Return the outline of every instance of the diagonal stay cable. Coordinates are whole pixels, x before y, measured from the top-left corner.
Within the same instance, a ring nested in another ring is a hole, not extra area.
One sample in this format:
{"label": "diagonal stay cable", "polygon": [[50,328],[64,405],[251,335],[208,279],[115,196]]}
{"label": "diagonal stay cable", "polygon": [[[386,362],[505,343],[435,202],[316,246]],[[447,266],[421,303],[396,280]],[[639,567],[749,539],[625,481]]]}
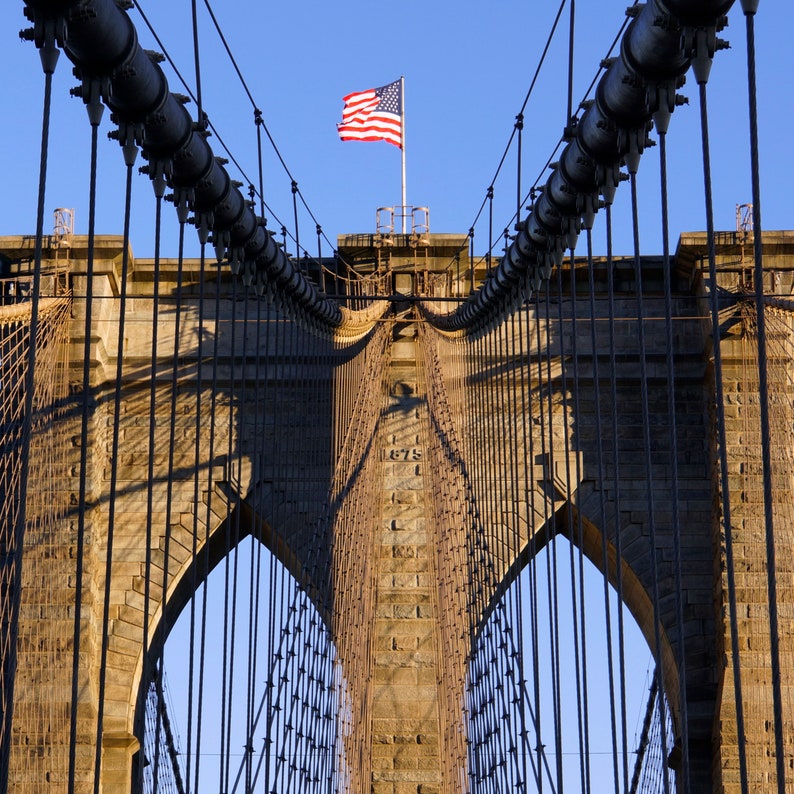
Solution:
{"label": "diagonal stay cable", "polygon": [[[499,174],[516,134],[523,129],[525,119],[524,112],[527,106],[542,65],[542,60],[528,91],[520,112],[516,117],[516,121],[494,177],[489,183],[489,187],[493,186]],[[516,208],[516,212],[505,225],[509,227],[519,219],[521,207],[526,205],[534,191],[536,191],[544,174],[554,160],[560,148],[565,142],[564,136],[557,143],[554,149],[541,168],[532,184]],[[589,97],[606,67],[605,63],[615,49],[632,17],[627,16],[615,36],[607,52],[583,96],[580,105]],[[488,201],[487,192],[470,226],[471,230],[476,226]],[[543,54],[544,59],[564,7],[564,1],[558,12],[550,37]],[[638,5],[639,0],[635,0],[631,7]]]}
{"label": "diagonal stay cable", "polygon": [[[135,7],[188,95],[196,104],[199,109],[198,117],[201,120],[204,113],[203,109],[200,83],[194,92],[180,71],[142,7],[140,1],[136,0]],[[207,0],[205,4],[221,41],[240,80],[242,86],[255,112],[261,120],[261,112],[247,84],[212,8]],[[252,183],[243,167],[226,144],[215,125],[205,117],[204,121],[217,139],[221,147],[246,181]],[[262,119],[261,125],[278,159],[291,182],[296,181],[270,131]],[[302,203],[315,224],[320,224],[309,206],[303,194],[297,191]],[[262,195],[258,194],[263,203],[275,220],[281,223],[273,209],[266,204]],[[332,241],[326,237],[328,244],[334,248]]]}

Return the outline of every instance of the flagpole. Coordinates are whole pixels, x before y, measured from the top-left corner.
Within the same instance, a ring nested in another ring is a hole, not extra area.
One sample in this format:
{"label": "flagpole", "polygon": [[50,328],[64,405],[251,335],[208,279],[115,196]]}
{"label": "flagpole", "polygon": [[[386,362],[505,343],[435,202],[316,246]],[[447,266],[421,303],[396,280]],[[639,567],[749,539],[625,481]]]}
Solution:
{"label": "flagpole", "polygon": [[402,75],[400,79],[401,99],[401,158],[402,180],[402,233],[406,235],[406,212],[407,208],[406,189],[406,165],[405,142],[405,79]]}

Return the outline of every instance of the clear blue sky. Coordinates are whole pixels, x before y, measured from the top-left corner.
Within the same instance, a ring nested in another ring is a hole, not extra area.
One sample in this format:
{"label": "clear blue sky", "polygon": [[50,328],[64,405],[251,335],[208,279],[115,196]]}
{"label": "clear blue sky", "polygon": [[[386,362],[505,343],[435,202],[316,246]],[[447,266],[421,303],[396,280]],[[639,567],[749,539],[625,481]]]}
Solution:
{"label": "clear blue sky", "polygon": [[[217,4],[215,11],[269,129],[302,192],[327,235],[374,231],[376,207],[400,202],[400,150],[386,143],[341,143],[335,133],[344,94],[406,77],[408,204],[429,206],[433,232],[467,232],[491,181],[528,88],[559,4],[498,0],[494,3],[409,1],[396,6],[356,0],[335,4],[315,2],[267,4],[243,0]],[[34,232],[42,78],[34,46],[17,41],[17,30],[25,25],[21,1],[9,0],[0,6],[0,66],[4,75],[5,204],[0,219],[0,234]],[[794,25],[794,6],[784,0],[763,0],[757,20],[765,229],[792,227],[789,182],[794,163],[789,131],[792,114],[792,48],[787,38]],[[710,86],[715,173],[715,215],[717,229],[733,229],[735,204],[751,201],[748,170],[744,22],[737,2],[724,36],[733,48],[717,55]],[[66,94],[75,82],[63,57],[55,78],[54,132],[45,229],[55,206],[76,208],[76,231],[86,232],[88,126],[81,103]],[[201,2],[202,75],[205,110],[251,178],[256,181],[256,141],[252,110],[209,22]],[[541,77],[526,110],[522,184],[528,186],[537,178],[560,137],[566,114],[567,9]],[[696,87],[692,81],[683,90],[693,103],[676,111],[669,137],[671,184],[671,235],[704,227]],[[578,3],[574,100],[581,99],[625,16],[626,0],[582,0]],[[143,8],[187,79],[194,83],[190,2],[145,0]],[[98,232],[122,233],[122,155],[103,135],[111,126],[107,117],[103,124]],[[657,190],[658,158],[652,150],[641,167],[644,250],[660,251]],[[293,228],[290,180],[268,148],[265,169],[265,196],[278,217]],[[143,177],[136,182],[133,245],[138,255],[152,255],[150,189]],[[515,154],[512,150],[496,185],[495,229],[503,230],[515,206]],[[300,219],[301,238],[313,253],[316,248],[314,222],[304,216]],[[617,223],[616,250],[628,253],[632,247],[625,225]],[[133,11],[145,48],[158,48]],[[628,205],[627,189],[619,191],[616,212]],[[477,227],[478,248],[486,243],[487,226]],[[173,90],[182,91],[168,69]],[[271,219],[269,226],[277,232],[281,224]]]}

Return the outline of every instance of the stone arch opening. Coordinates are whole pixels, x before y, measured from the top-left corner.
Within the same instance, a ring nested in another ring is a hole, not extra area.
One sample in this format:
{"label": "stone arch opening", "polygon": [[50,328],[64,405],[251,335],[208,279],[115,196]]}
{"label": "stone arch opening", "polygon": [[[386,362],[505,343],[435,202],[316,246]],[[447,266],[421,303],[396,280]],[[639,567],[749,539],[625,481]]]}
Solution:
{"label": "stone arch opening", "polygon": [[[562,504],[546,523],[532,533],[496,591],[485,621],[495,621],[500,604],[512,604],[513,616],[520,615],[522,643],[520,648],[530,701],[539,693],[542,703],[532,702],[530,712],[537,713],[538,726],[528,717],[531,745],[536,750],[538,739],[544,746],[544,763],[548,763],[547,778],[556,781],[556,732],[561,732],[562,772],[564,779],[575,788],[582,774],[580,763],[584,741],[589,748],[587,766],[591,782],[613,780],[613,764],[617,762],[620,787],[623,779],[624,751],[629,780],[634,772],[640,731],[655,670],[652,599],[625,559],[623,563],[623,602],[621,607],[616,589],[616,556],[613,543],[608,544],[608,588],[604,587],[603,537],[600,529],[583,517],[581,540],[569,537],[570,518],[578,527],[576,514]],[[677,678],[669,674],[668,665],[675,672],[670,643],[663,634],[662,658],[665,669],[666,704],[677,695]],[[625,676],[625,722],[622,716],[621,689],[619,676],[618,609],[623,609]],[[607,621],[610,625],[613,663],[611,688],[607,652]],[[667,748],[662,750],[664,760],[674,741],[668,711]],[[613,708],[617,733],[614,757],[611,738]],[[671,774],[664,764],[655,774]],[[587,698],[581,689],[586,678]],[[588,724],[585,738],[585,701]]]}
{"label": "stone arch opening", "polygon": [[[335,679],[338,674],[334,648],[315,588],[291,547],[289,525],[275,530],[271,522],[261,517],[253,506],[264,501],[250,497],[236,505],[218,525],[205,544],[169,590],[165,618],[159,609],[148,650],[148,674],[143,676],[143,656],[139,661],[133,693],[135,697],[135,734],[142,744],[132,763],[132,792],[138,791],[138,781],[155,774],[153,752],[159,753],[161,769],[169,763],[165,748],[156,749],[155,740],[165,741],[163,728],[157,728],[156,714],[147,731],[147,696],[162,664],[168,696],[178,714],[171,714],[171,732],[181,732],[183,765],[189,751],[191,755],[190,765],[182,767],[182,774],[199,775],[207,786],[219,782],[223,790],[231,790],[237,776],[271,774],[287,792],[294,783],[295,769],[268,770],[271,759],[264,759],[261,739],[278,729],[283,734],[285,725],[267,724],[266,710],[276,723],[289,708],[290,689],[279,684],[298,668],[289,659],[297,654],[282,647],[285,638],[271,628],[274,620],[292,621],[292,636],[306,631],[308,623],[325,636],[314,650],[326,658],[323,676],[313,672],[310,686],[319,686],[333,700]],[[327,707],[318,725],[326,732],[334,730],[326,724],[334,712]],[[258,665],[257,683],[248,678],[252,657]],[[201,641],[204,599],[207,603],[203,659]],[[303,737],[299,730],[296,738],[284,738],[297,751]],[[187,726],[189,693],[192,690],[192,725]],[[259,760],[246,768],[245,753]],[[275,680],[275,695],[268,695],[267,685]],[[201,710],[199,714],[199,675],[202,679]],[[202,749],[197,746],[197,732],[203,732]],[[193,661],[191,665],[191,621],[193,625]]]}
{"label": "stone arch opening", "polygon": [[[556,510],[546,522],[527,533],[525,517],[516,514],[515,520],[521,524],[522,548],[510,565],[495,591],[487,615],[491,613],[496,603],[503,598],[508,590],[532,561],[534,556],[544,553],[551,541],[562,538],[570,542],[576,549],[580,548],[579,529],[581,525],[581,551],[600,576],[604,575],[604,553],[603,546],[604,532],[584,514],[568,503],[558,505]],[[649,648],[653,649],[655,643],[653,617],[653,600],[645,584],[624,557],[621,568],[622,576],[623,603],[637,625]],[[677,702],[679,689],[677,668],[669,638],[662,625],[661,638],[661,653],[666,693],[671,702]],[[606,556],[608,581],[613,591],[617,583],[617,553],[613,538],[608,536]],[[573,537],[569,537],[570,527],[574,527]],[[678,719],[677,711],[674,716]]]}

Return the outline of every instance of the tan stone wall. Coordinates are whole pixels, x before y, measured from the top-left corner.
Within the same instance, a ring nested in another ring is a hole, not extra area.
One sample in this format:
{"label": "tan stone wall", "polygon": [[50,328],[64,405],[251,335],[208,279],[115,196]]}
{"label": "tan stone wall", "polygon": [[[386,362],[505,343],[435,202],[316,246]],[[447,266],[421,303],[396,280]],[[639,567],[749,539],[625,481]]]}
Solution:
{"label": "tan stone wall", "polygon": [[441,737],[439,708],[440,686],[438,611],[432,537],[426,502],[425,468],[428,464],[422,434],[422,416],[427,409],[424,395],[417,380],[415,342],[411,338],[395,343],[390,373],[390,399],[385,412],[378,446],[383,470],[382,513],[375,635],[372,728],[372,794],[436,794],[442,791],[440,749]]}
{"label": "tan stone wall", "polygon": [[[446,343],[439,349],[472,488],[478,493],[477,510],[483,520],[495,575],[481,609],[486,608],[512,575],[557,532],[573,537],[599,569],[603,568],[602,533],[607,534],[611,582],[616,585],[615,544],[618,530],[622,546],[623,595],[651,647],[655,647],[652,588],[659,590],[662,653],[668,697],[678,720],[678,645],[681,634],[675,611],[676,580],[672,549],[672,477],[671,421],[666,373],[666,333],[662,300],[656,291],[646,301],[645,353],[647,364],[652,496],[648,492],[638,344],[636,299],[630,296],[631,264],[621,264],[621,290],[615,302],[615,337],[610,341],[605,291],[598,294],[594,349],[587,296],[577,298],[576,353],[575,364],[571,301],[563,301],[561,323],[555,303],[547,322],[544,300],[525,309],[521,320],[501,327],[474,344]],[[717,657],[714,648],[712,493],[710,462],[704,440],[708,433],[707,383],[697,298],[683,293],[674,302],[675,414],[677,443],[679,524],[681,528],[685,624],[690,730],[704,776],[708,779]],[[502,439],[503,450],[478,451],[482,439]],[[505,540],[496,528],[508,524],[521,540]],[[578,519],[563,510],[570,503],[583,521],[581,542],[578,536]],[[658,557],[651,557],[650,534],[653,524]],[[617,433],[614,429],[612,383],[616,393]],[[594,384],[594,350],[598,360],[599,383]],[[598,460],[599,431],[603,461]],[[617,367],[610,365],[612,345]],[[510,476],[502,470],[509,458]],[[553,356],[548,370],[545,355]],[[524,383],[529,396],[521,397]]]}
{"label": "tan stone wall", "polygon": [[[738,675],[742,698],[747,776],[751,792],[776,790],[775,713],[772,680],[772,626],[770,621],[769,554],[766,531],[758,383],[759,366],[754,304],[737,307],[737,315],[742,318],[723,347],[724,381],[730,503],[739,660]],[[794,468],[791,445],[794,410],[791,355],[794,350],[794,323],[788,313],[768,308],[766,318],[768,341],[768,384],[774,541],[777,630],[781,676],[781,719],[787,787],[794,786],[794,617],[793,502]],[[718,713],[717,732],[719,752],[715,761],[716,773],[725,794],[741,791],[737,702],[731,628],[726,538],[723,530],[718,598],[722,606],[723,656],[721,701]]]}
{"label": "tan stone wall", "polygon": [[[194,575],[198,584],[222,556],[215,538],[233,516],[234,506],[247,495],[266,523],[255,522],[249,510],[239,522],[240,537],[254,530],[273,546],[296,576],[315,575],[320,594],[329,586],[327,553],[306,571],[294,550],[307,546],[302,534],[314,524],[329,491],[335,435],[349,421],[350,403],[333,398],[335,351],[331,342],[298,341],[303,332],[253,304],[246,324],[243,305],[229,293],[220,298],[221,315],[216,318],[214,295],[205,302],[202,381],[197,383],[198,306],[195,262],[186,267],[178,355],[174,356],[175,262],[162,270],[159,307],[154,445],[150,451],[150,431],[153,308],[151,263],[131,263],[118,420],[115,416],[120,257],[118,238],[99,240],[93,289],[86,501],[80,505],[79,493],[85,300],[85,261],[72,261],[72,283],[76,292],[69,336],[71,365],[56,432],[62,457],[57,463],[56,499],[65,499],[69,509],[46,538],[28,534],[20,631],[20,655],[12,775],[19,792],[38,792],[46,781],[65,791],[68,762],[78,517],[83,511],[85,530],[77,723],[77,790],[92,789],[100,680],[103,610],[107,602],[108,637],[103,723],[102,784],[105,791],[128,790],[132,755],[138,749],[136,721],[145,646],[157,657],[163,618],[170,628],[188,597]],[[104,599],[111,513],[113,517],[113,547],[109,600]],[[272,361],[261,370],[251,363],[256,342]],[[148,580],[148,639],[144,638],[145,591]],[[164,579],[170,599],[164,616],[162,602]],[[338,350],[340,363],[356,352]],[[275,526],[282,534],[277,544],[269,529]],[[178,384],[172,415],[172,380]],[[299,348],[304,357],[288,359]],[[152,538],[147,550],[147,523]],[[210,421],[214,422],[211,452]]]}
{"label": "tan stone wall", "polygon": [[[686,638],[691,750],[696,789],[714,791],[736,791],[736,741],[724,571],[713,466],[712,379],[703,310],[694,297],[701,275],[704,241],[693,236],[678,257],[681,291],[675,302],[676,423],[678,450],[669,448],[665,339],[658,293],[645,302],[657,560],[651,560],[636,328],[629,270],[617,303],[616,370],[610,370],[606,324],[598,322],[594,351],[587,322],[577,324],[578,379],[592,387],[594,356],[599,358],[602,427],[611,427],[611,382],[617,385],[618,434],[605,440],[606,461],[598,479],[596,407],[591,387],[573,400],[571,303],[538,334],[534,315],[479,342],[477,362],[465,345],[439,342],[437,353],[447,395],[428,396],[427,376],[417,372],[414,340],[399,339],[389,373],[390,405],[381,422],[367,489],[376,488],[379,516],[361,514],[378,550],[370,566],[355,564],[350,588],[333,618],[338,640],[356,594],[372,586],[376,618],[361,648],[348,647],[340,657],[356,680],[357,713],[372,730],[349,741],[350,757],[380,794],[450,794],[465,785],[464,644],[454,638],[482,617],[525,558],[532,537],[542,546],[551,531],[567,532],[570,505],[585,519],[585,552],[600,567],[602,529],[611,542],[621,532],[625,597],[650,642],[654,638],[650,591],[658,578],[666,685],[675,712],[680,637]],[[78,791],[91,781],[94,755],[112,467],[116,466],[103,759],[106,792],[127,787],[145,645],[157,650],[166,561],[168,565],[166,623],[171,625],[198,575],[220,559],[222,547],[211,542],[231,519],[271,543],[294,574],[309,584],[326,619],[338,563],[328,548],[306,552],[308,533],[330,491],[341,495],[340,472],[354,469],[363,448],[345,448],[357,398],[381,392],[359,388],[374,364],[363,347],[343,352],[322,341],[310,346],[300,330],[265,310],[267,337],[257,338],[260,306],[248,305],[249,323],[240,323],[245,306],[224,293],[217,318],[211,298],[200,329],[196,262],[187,265],[178,356],[174,357],[174,262],[167,263],[160,303],[153,480],[148,482],[152,298],[152,263],[134,263],[125,334],[118,449],[113,446],[120,252],[117,240],[103,240],[96,262],[87,504],[78,504],[79,446],[85,277],[77,250],[72,274],[76,294],[70,349],[72,397],[60,426],[69,481],[59,485],[71,508],[57,525],[57,543],[32,544],[20,629],[19,713],[49,686],[51,714],[19,725],[13,773],[21,791],[63,786],[72,641],[77,515],[84,508],[86,524],[78,720]],[[768,608],[758,463],[757,394],[752,330],[745,322],[724,345],[741,659],[752,787],[761,792],[772,784]],[[775,327],[774,405],[776,535],[787,764],[791,760],[794,584],[791,527],[791,328]],[[504,474],[495,451],[485,451],[481,469],[443,471],[449,460],[437,428],[458,433],[456,452],[469,456],[487,421],[527,454],[529,442],[521,437],[520,382],[535,383],[530,414],[539,412],[538,381],[549,377],[525,351],[551,354],[551,420],[544,457],[538,424],[532,424],[535,459]],[[486,530],[491,576],[484,591],[461,599],[454,586],[466,580],[465,560],[449,563],[466,548],[453,507],[469,487],[486,496],[477,505]],[[676,624],[670,511],[672,454],[678,457],[685,625]],[[792,287],[786,238],[771,251],[780,289]],[[521,547],[511,546],[495,528],[509,515]],[[728,288],[740,285],[747,267],[725,264]],[[247,361],[255,343],[270,361],[261,371]],[[144,589],[150,583],[149,636],[144,638]],[[723,242],[728,264],[743,247],[734,239]],[[196,379],[199,333],[205,362],[201,382]],[[171,424],[171,381],[175,364],[178,386]],[[615,489],[614,456],[620,456],[619,501]],[[209,449],[208,417],[215,418],[214,450]],[[248,511],[231,512],[239,497],[248,497]],[[426,460],[435,462],[432,494]],[[43,620],[52,634],[41,643]],[[515,351],[505,368],[504,349]],[[442,541],[452,556],[437,553]]]}

